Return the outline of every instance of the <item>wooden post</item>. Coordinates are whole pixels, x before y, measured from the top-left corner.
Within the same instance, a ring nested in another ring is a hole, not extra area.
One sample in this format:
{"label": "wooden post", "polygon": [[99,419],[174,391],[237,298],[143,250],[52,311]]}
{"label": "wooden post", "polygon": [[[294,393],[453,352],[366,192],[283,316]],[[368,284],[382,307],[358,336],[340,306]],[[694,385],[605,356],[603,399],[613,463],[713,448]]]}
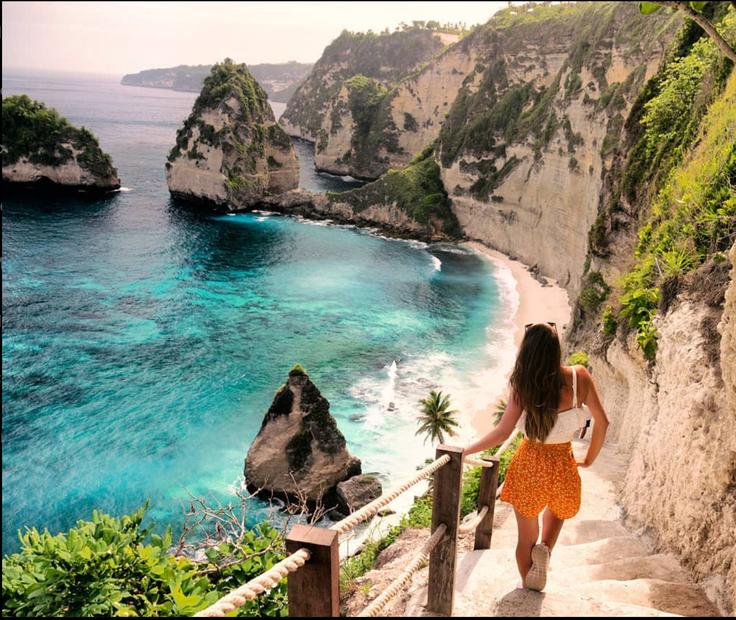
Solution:
{"label": "wooden post", "polygon": [[435,531],[439,525],[444,523],[447,529],[441,541],[431,553],[429,563],[429,581],[427,609],[431,612],[448,617],[452,615],[453,606],[457,539],[459,523],[462,476],[462,448],[440,445],[436,452],[436,459],[446,454],[452,459],[434,474],[432,521],[431,533]]}
{"label": "wooden post", "polygon": [[336,617],[340,616],[339,601],[339,550],[338,535],[336,531],[314,526],[295,525],[291,530],[286,540],[287,553],[292,553],[303,547],[307,548],[311,553],[309,561],[295,572],[288,575],[288,600],[290,617]]}
{"label": "wooden post", "polygon": [[488,505],[488,511],[483,519],[476,528],[475,535],[474,550],[490,549],[491,543],[495,504],[499,473],[499,457],[484,457],[483,460],[493,462],[493,468],[483,468],[481,474],[479,486],[478,505],[479,512],[484,506]]}

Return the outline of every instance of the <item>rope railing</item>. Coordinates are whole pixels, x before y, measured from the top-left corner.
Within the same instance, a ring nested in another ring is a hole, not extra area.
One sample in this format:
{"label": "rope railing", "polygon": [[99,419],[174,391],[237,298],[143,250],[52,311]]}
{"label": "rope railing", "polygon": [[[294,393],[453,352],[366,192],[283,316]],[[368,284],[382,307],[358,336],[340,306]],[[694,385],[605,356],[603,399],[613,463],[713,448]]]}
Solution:
{"label": "rope railing", "polygon": [[[265,572],[232,591],[207,608],[194,615],[198,617],[222,617],[244,605],[247,601],[255,599],[259,594],[275,586],[290,573],[296,571],[310,559],[310,551],[305,548],[301,548]],[[362,522],[374,516],[383,508],[414,485],[430,476],[450,461],[449,455],[444,455],[419,471],[415,476],[396,487],[391,491],[382,495],[359,510],[328,528],[341,534],[345,534]]]}
{"label": "rope railing", "polygon": [[396,487],[391,491],[382,495],[359,510],[353,513],[344,519],[332,525],[329,529],[337,531],[339,534],[343,534],[352,529],[360,523],[370,518],[404,492],[419,482],[427,478],[451,460],[446,454],[432,463],[421,470],[416,476]]}
{"label": "rope railing", "polygon": [[402,589],[411,578],[423,565],[428,559],[432,551],[442,539],[447,529],[446,524],[441,524],[432,535],[425,543],[416,556],[394,581],[373,601],[357,616],[362,617],[376,617],[384,608]]}
{"label": "rope railing", "polygon": [[471,520],[461,525],[458,530],[459,534],[466,534],[476,529],[488,512],[489,510],[489,505],[484,505],[480,511],[476,513],[475,517]]}
{"label": "rope railing", "polygon": [[207,608],[195,614],[195,617],[222,617],[244,605],[247,601],[255,599],[261,593],[274,587],[285,577],[290,573],[296,571],[306,563],[311,557],[309,550],[303,548],[290,555],[267,571],[242,585],[229,593]]}
{"label": "rope railing", "polygon": [[490,468],[494,466],[493,462],[470,458],[465,458],[464,463],[465,465],[481,467]]}

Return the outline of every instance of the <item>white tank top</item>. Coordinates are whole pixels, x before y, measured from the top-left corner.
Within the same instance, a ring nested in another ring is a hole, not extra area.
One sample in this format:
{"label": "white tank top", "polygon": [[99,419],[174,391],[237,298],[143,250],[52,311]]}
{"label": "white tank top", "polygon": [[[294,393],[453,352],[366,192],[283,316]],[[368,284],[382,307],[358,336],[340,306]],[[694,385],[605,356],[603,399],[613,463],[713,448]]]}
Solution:
{"label": "white tank top", "polygon": [[[585,423],[587,417],[585,412],[582,407],[578,405],[577,394],[577,380],[575,367],[572,366],[573,405],[570,409],[557,413],[557,418],[554,425],[543,444],[556,444],[570,442],[575,436],[577,432]],[[516,429],[524,433],[526,438],[525,424],[526,420],[526,411],[524,411],[517,422]]]}

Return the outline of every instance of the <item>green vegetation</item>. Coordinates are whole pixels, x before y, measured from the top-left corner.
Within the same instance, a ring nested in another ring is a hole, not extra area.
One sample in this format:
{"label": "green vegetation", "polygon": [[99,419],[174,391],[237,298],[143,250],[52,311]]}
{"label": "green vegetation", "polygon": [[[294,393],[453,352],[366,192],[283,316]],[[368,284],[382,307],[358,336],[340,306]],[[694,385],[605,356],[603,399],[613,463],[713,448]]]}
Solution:
{"label": "green vegetation", "polygon": [[100,149],[97,139],[85,128],[75,128],[53,108],[48,108],[42,103],[32,100],[26,95],[5,97],[2,101],[3,130],[2,135],[2,165],[6,166],[15,163],[21,158],[27,158],[30,163],[45,166],[59,166],[75,158],[74,149],[78,152],[75,160],[82,168],[99,177],[107,177],[116,175],[111,158]]}
{"label": "green vegetation", "polygon": [[610,288],[603,278],[599,271],[593,271],[586,274],[583,282],[583,286],[579,298],[579,302],[584,311],[590,314],[594,314],[606,299],[610,292]]}
{"label": "green vegetation", "polygon": [[[637,333],[637,340],[646,358],[655,359],[657,335],[653,322],[665,283],[671,288],[672,278],[678,278],[702,264],[707,258],[729,248],[736,238],[736,82],[732,74],[722,95],[713,102],[730,67],[725,67],[711,40],[703,38],[693,44],[688,54],[674,60],[663,70],[657,85],[657,94],[642,105],[644,112],[641,120],[644,130],[637,156],[648,162],[656,161],[670,171],[652,202],[639,233],[635,265],[621,280],[620,314]],[[719,25],[728,40],[736,40],[736,14],[731,13]],[[687,150],[692,143],[697,144],[686,158]]]}
{"label": "green vegetation", "polygon": [[417,420],[421,423],[415,435],[425,435],[425,443],[428,438],[433,444],[436,440],[441,444],[445,442],[445,432],[450,436],[455,436],[454,428],[458,428],[459,424],[455,419],[457,411],[449,409],[450,405],[449,395],[443,395],[441,391],[432,390],[428,396],[420,400],[421,408],[421,413]]}
{"label": "green vegetation", "polygon": [[439,167],[432,155],[435,146],[431,145],[418,154],[407,167],[400,169],[391,169],[377,180],[360,188],[340,193],[327,193],[328,198],[336,202],[347,202],[357,213],[375,205],[395,205],[409,216],[413,220],[425,226],[434,226],[449,236],[460,236],[460,227],[450,208],[449,201],[439,174]]}
{"label": "green vegetation", "polygon": [[[234,588],[268,569],[284,557],[283,541],[278,531],[265,524],[246,532],[237,543],[223,543],[207,549],[202,563],[171,555],[172,538],[170,529],[161,537],[141,526],[145,507],[128,516],[116,518],[94,511],[91,521],[80,521],[67,532],[54,535],[28,528],[21,536],[22,551],[3,557],[3,616],[75,617],[94,616],[189,616],[203,609]],[[276,617],[286,615],[286,583],[282,582],[269,592],[246,604],[239,611],[239,616],[265,616]]]}
{"label": "green vegetation", "polygon": [[567,362],[568,365],[580,365],[588,367],[589,363],[589,356],[587,352],[583,351],[575,351],[568,357]]}

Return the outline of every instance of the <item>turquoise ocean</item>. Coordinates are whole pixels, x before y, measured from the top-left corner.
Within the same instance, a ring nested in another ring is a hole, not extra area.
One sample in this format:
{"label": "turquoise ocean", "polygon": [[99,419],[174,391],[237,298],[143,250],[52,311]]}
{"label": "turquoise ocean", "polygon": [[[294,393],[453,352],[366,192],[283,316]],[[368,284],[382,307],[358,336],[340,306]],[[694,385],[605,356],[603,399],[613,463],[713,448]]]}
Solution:
{"label": "turquoise ocean", "polygon": [[[352,453],[363,460],[363,471],[378,473],[386,486],[409,475],[434,449],[415,434],[418,399],[436,387],[450,393],[454,407],[465,413],[489,404],[514,351],[509,318],[513,283],[496,265],[460,246],[387,239],[372,231],[262,213],[215,215],[171,202],[163,166],[179,125],[191,110],[195,94],[121,86],[118,77],[2,74],[2,96],[23,93],[56,108],[74,124],[88,127],[115,161],[124,189],[96,202],[26,196],[2,199],[2,347],[3,553],[18,549],[17,529],[27,525],[61,532],[96,509],[120,515],[151,501],[148,517],[158,525],[180,525],[190,492],[218,501],[230,500],[242,479],[243,460],[275,393],[294,363],[302,364],[328,401]],[[338,191],[358,185],[354,180],[315,173],[311,145],[297,141],[303,188]],[[255,501],[249,517],[253,523],[266,516],[266,507]]]}

